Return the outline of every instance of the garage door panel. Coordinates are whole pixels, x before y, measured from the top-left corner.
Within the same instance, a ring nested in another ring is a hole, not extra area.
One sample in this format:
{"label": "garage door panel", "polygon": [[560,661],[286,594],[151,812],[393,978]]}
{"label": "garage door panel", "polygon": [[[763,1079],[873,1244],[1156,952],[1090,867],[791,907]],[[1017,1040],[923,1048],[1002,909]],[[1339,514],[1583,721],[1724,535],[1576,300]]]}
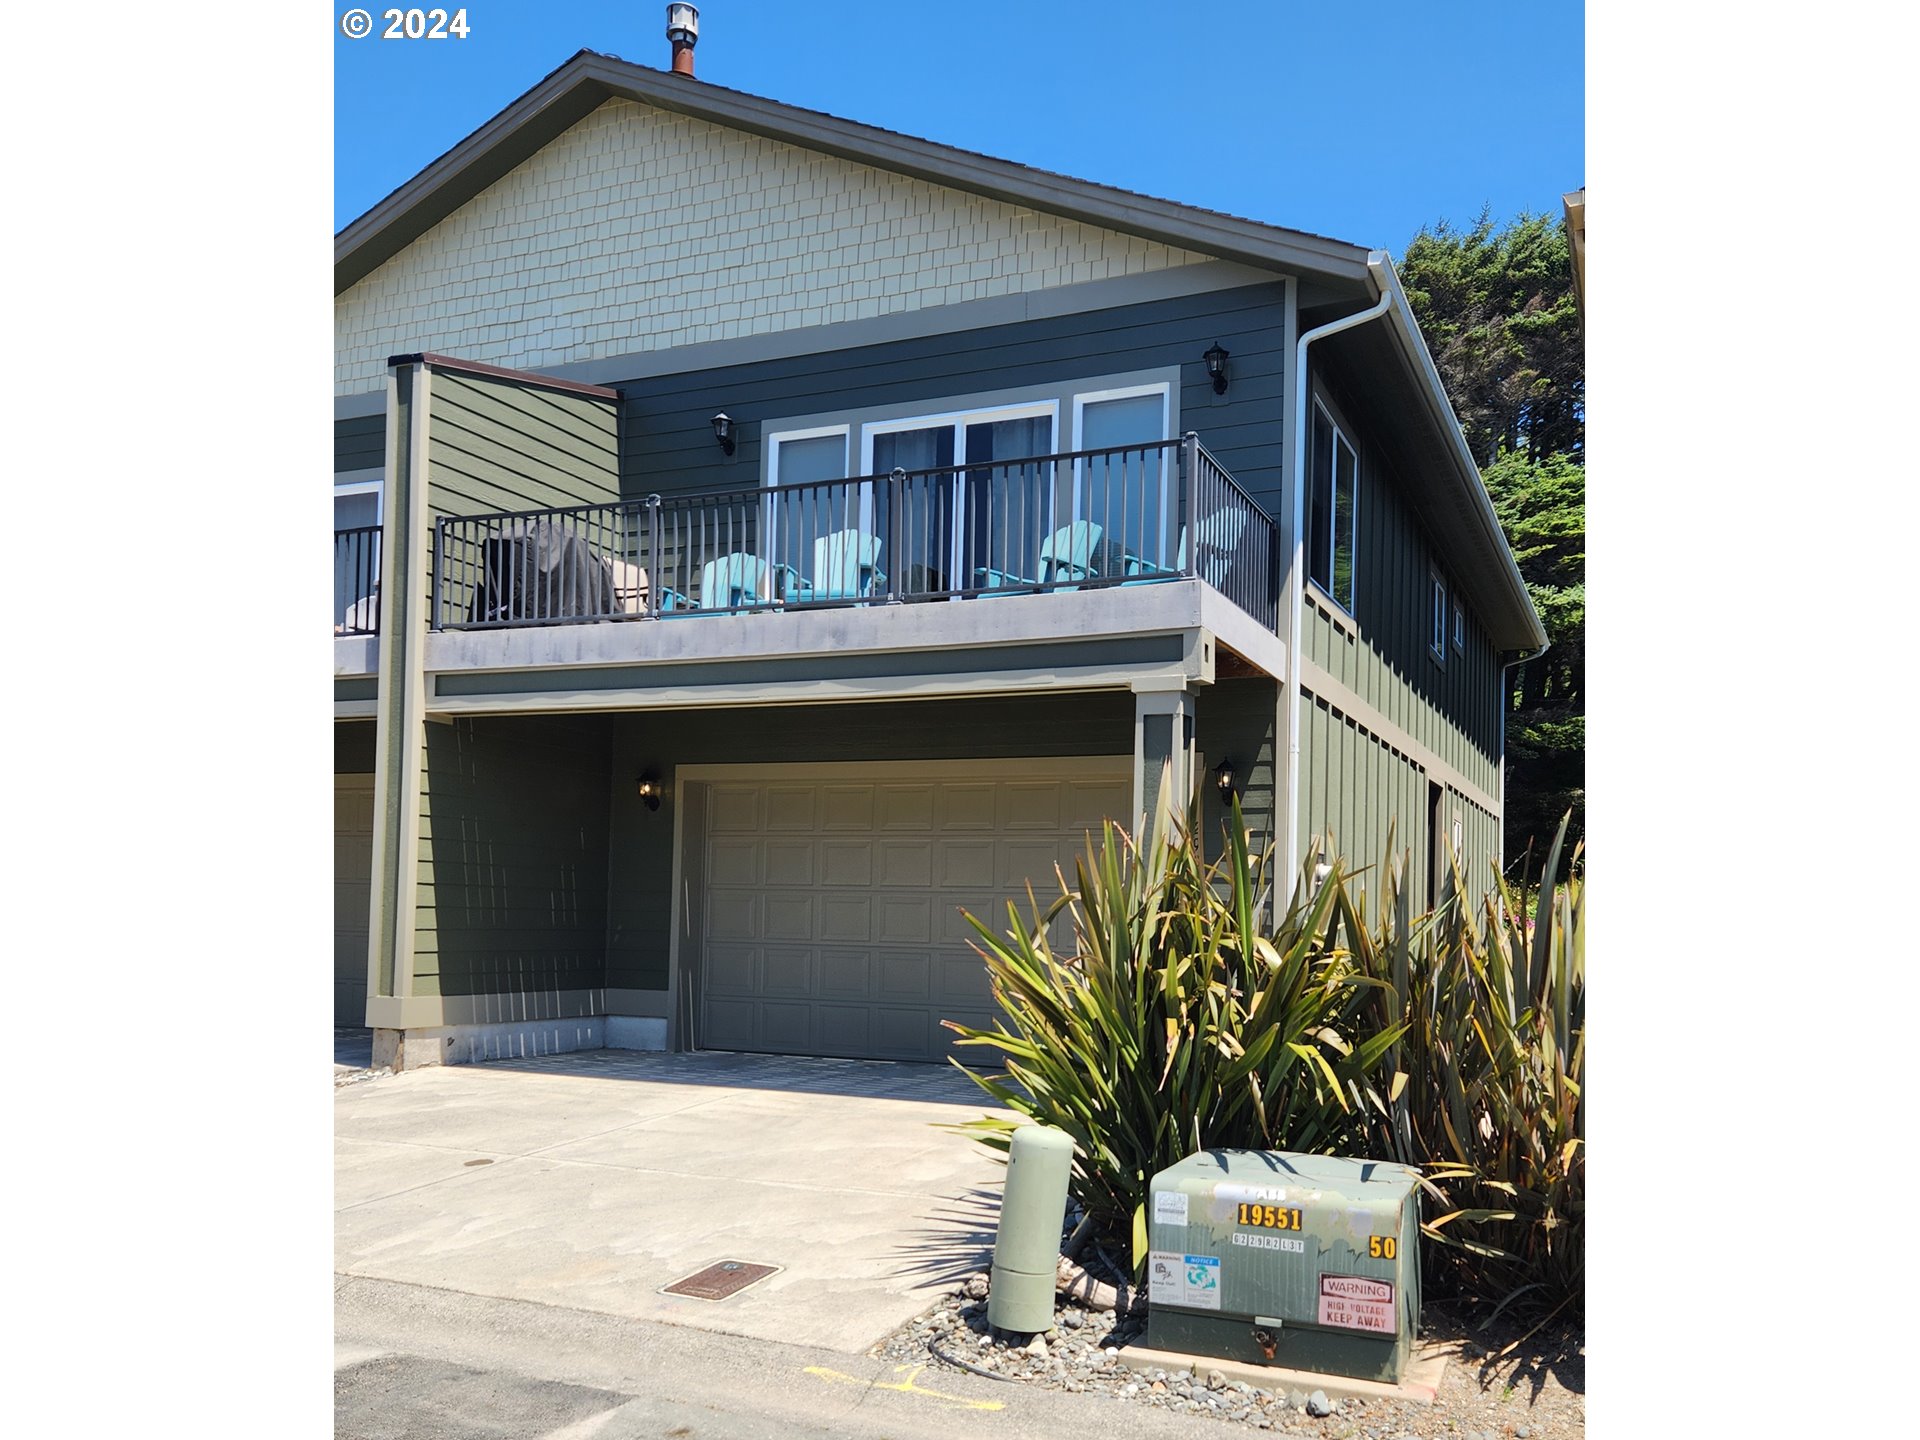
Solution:
{"label": "garage door panel", "polygon": [[763,953],[761,964],[761,988],[767,995],[806,998],[814,993],[814,952],[810,949],[770,946]]}
{"label": "garage door panel", "polygon": [[947,830],[971,830],[990,831],[995,828],[995,786],[990,783],[967,784],[953,783],[940,787],[940,828]]}
{"label": "garage door panel", "polygon": [[[764,843],[765,883],[771,886],[811,886],[816,883],[815,866],[816,850],[812,843],[803,839],[769,840]],[[720,847],[716,844],[716,857]]]}
{"label": "garage door panel", "polygon": [[750,995],[759,987],[759,952],[756,948],[722,943],[711,943],[706,950],[706,982],[710,992],[731,995]]}
{"label": "garage door panel", "polygon": [[931,896],[894,896],[882,892],[877,905],[879,924],[876,940],[889,945],[911,944],[926,945],[933,941],[933,924]]}
{"label": "garage door panel", "polygon": [[790,1053],[807,1051],[813,1048],[813,1004],[804,1002],[762,1001],[758,1006],[761,1042],[766,1048]]}
{"label": "garage door panel", "polygon": [[717,940],[752,940],[760,937],[760,907],[762,896],[754,892],[713,887],[710,907],[709,934]]}
{"label": "garage door panel", "polygon": [[1038,894],[1044,885],[1050,895],[1054,891],[1053,878],[1055,866],[1061,859],[1061,845],[1057,839],[1049,838],[1045,840],[1007,840],[999,846],[993,883],[1008,894],[1024,893],[1024,889],[1030,882]]}
{"label": "garage door panel", "polygon": [[1041,829],[1056,832],[1060,827],[1061,805],[1061,785],[1055,781],[1039,782],[1008,782],[1001,788],[999,810],[1002,830],[1024,830]]}
{"label": "garage door panel", "polygon": [[810,945],[816,937],[816,897],[812,894],[773,893],[765,896],[762,903],[765,916],[763,936],[768,941]]}
{"label": "garage door panel", "polygon": [[871,831],[875,826],[874,787],[869,784],[856,785],[832,785],[825,787],[822,798],[823,828],[832,831]]}
{"label": "garage door panel", "polygon": [[820,952],[818,973],[821,995],[834,998],[863,998],[872,994],[874,989],[872,956],[863,951],[824,949]]}
{"label": "garage door panel", "polygon": [[897,1002],[928,1003],[936,998],[933,992],[933,957],[927,952],[893,952],[881,951],[876,956],[877,983],[874,990],[882,1000]]}
{"label": "garage door panel", "polygon": [[935,788],[932,784],[899,785],[891,784],[880,787],[878,828],[889,831],[931,831],[936,827]]}
{"label": "garage door panel", "polygon": [[875,1053],[887,1058],[903,1058],[924,1059],[934,1052],[932,1044],[934,1022],[925,1010],[878,1008],[873,1011],[872,1037]]}
{"label": "garage door panel", "polygon": [[991,990],[986,968],[976,954],[944,955],[940,957],[938,969],[939,989],[937,1000],[949,1011],[955,1008],[977,1008],[984,1013],[991,1010]]}
{"label": "garage door panel", "polygon": [[733,832],[757,835],[762,829],[760,810],[761,790],[756,786],[715,784],[709,790],[708,827],[710,833],[716,835]]}
{"label": "garage door panel", "polygon": [[1131,801],[1131,785],[1115,782],[1072,781],[1067,783],[1064,802],[1063,826],[1077,838],[1083,831],[1099,835],[1104,820],[1109,816],[1119,819],[1125,817]]}
{"label": "garage door panel", "polygon": [[768,786],[764,798],[765,829],[770,832],[789,831],[807,831],[816,828],[817,787],[811,785],[797,786]]}
{"label": "garage door panel", "polygon": [[886,887],[926,888],[932,884],[934,842],[925,840],[889,840],[880,846],[880,883]]}
{"label": "garage door panel", "polygon": [[717,997],[710,992],[703,1006],[703,1025],[702,1042],[711,1048],[749,1050],[760,1048],[754,1022],[757,1005],[753,1000]]}
{"label": "garage door panel", "polygon": [[816,1007],[819,1043],[823,1054],[867,1055],[872,1052],[870,1012],[866,1005],[821,1005]]}
{"label": "garage door panel", "polygon": [[821,897],[820,913],[821,917],[820,940],[832,942],[869,942],[872,938],[872,923],[873,897],[869,894],[835,894]]}
{"label": "garage door panel", "polygon": [[834,840],[825,842],[820,848],[823,862],[823,883],[830,886],[871,886],[874,876],[874,845],[870,841]]}
{"label": "garage door panel", "polygon": [[992,884],[994,867],[994,843],[988,840],[969,841],[947,840],[939,844],[940,868],[940,885],[944,887],[981,888]]}
{"label": "garage door panel", "polygon": [[[1084,852],[1085,832],[1131,793],[1122,760],[1110,780],[999,778],[985,765],[968,777],[784,781],[714,787],[732,825],[708,836],[702,1045],[718,1048],[935,1061],[955,1052],[943,1017],[984,1030],[997,1012],[967,911],[997,933],[1006,927],[1008,898],[1025,921],[1029,882],[1043,905],[1059,893],[1056,866]],[[991,1055],[962,1050],[969,1063],[993,1064]],[[1056,944],[1070,938],[1070,923],[1057,925]]]}

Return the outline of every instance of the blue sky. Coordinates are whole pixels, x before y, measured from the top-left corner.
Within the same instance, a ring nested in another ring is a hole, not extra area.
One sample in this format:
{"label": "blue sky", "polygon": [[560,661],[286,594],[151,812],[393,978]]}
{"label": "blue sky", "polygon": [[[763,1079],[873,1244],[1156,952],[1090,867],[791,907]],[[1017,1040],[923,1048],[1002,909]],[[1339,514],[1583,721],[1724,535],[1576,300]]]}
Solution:
{"label": "blue sky", "polygon": [[[1584,184],[1583,7],[1554,0],[1346,4],[1229,0],[936,4],[921,0],[714,0],[701,6],[700,78],[766,97],[1075,176],[1401,253],[1421,225],[1443,217],[1466,224],[1487,204],[1498,219],[1526,210],[1558,213],[1561,194]],[[584,46],[664,69],[669,59],[664,2],[482,0],[468,6],[466,40],[382,40],[379,8],[373,37],[350,41],[335,26],[335,228],[345,225]]]}

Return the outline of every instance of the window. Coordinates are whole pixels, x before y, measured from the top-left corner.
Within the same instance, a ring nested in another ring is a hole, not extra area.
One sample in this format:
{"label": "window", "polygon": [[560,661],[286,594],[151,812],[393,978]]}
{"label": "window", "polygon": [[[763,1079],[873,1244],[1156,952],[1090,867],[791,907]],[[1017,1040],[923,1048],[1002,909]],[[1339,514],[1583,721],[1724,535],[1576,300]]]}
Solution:
{"label": "window", "polygon": [[1453,621],[1452,642],[1455,650],[1464,653],[1465,647],[1465,626],[1464,609],[1457,595],[1453,599],[1452,617]]}
{"label": "window", "polygon": [[1044,401],[1026,405],[868,423],[862,427],[865,472],[884,476],[897,468],[912,472],[966,466],[979,468],[915,477],[904,496],[905,513],[896,524],[905,547],[905,582],[911,590],[957,590],[995,584],[994,574],[1011,569],[1009,557],[1037,549],[1054,487],[1040,467],[993,464],[1053,453],[1058,402]]}
{"label": "window", "polygon": [[1441,664],[1445,663],[1445,648],[1447,640],[1449,604],[1448,589],[1445,579],[1437,570],[1430,570],[1431,598],[1431,614],[1429,644],[1431,657]]}
{"label": "window", "polygon": [[1308,576],[1349,615],[1354,612],[1357,517],[1357,461],[1353,447],[1322,405],[1315,403],[1309,454],[1308,497]]}
{"label": "window", "polygon": [[[1153,570],[1176,569],[1181,562],[1168,535],[1177,516],[1178,497],[1163,482],[1163,453],[1156,449],[1129,449],[1117,454],[1089,458],[1076,464],[1073,518],[1100,525],[1104,539]],[[1170,437],[1170,386],[1159,384],[1080,394],[1074,400],[1076,451],[1151,446]]]}
{"label": "window", "polygon": [[[345,479],[337,475],[334,490],[335,533],[333,621],[336,633],[366,633],[372,631],[370,598],[374,593],[380,577],[380,530],[382,519],[383,480],[379,478]],[[380,476],[380,471],[346,472],[358,476]]]}

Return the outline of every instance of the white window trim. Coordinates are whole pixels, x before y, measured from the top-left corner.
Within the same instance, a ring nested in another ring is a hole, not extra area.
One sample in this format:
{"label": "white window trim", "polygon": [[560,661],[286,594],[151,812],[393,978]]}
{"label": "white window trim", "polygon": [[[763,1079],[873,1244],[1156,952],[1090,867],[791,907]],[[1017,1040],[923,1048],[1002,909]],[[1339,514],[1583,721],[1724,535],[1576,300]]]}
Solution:
{"label": "white window trim", "polygon": [[1083,436],[1084,410],[1088,404],[1114,400],[1137,398],[1148,395],[1159,395],[1162,401],[1162,439],[1174,438],[1171,431],[1172,419],[1171,386],[1166,381],[1094,391],[1075,393],[1072,398],[1073,442],[1070,448],[1075,451],[1085,448]]}
{"label": "white window trim", "polygon": [[1452,609],[1452,648],[1459,653],[1465,654],[1465,610],[1456,592],[1450,594]]}
{"label": "white window trim", "polygon": [[870,474],[873,469],[873,442],[876,435],[949,426],[955,430],[954,466],[966,463],[964,453],[965,429],[969,424],[1044,416],[1050,419],[1056,447],[1059,435],[1059,403],[1057,399],[1044,400],[891,419],[863,422],[861,428],[861,474]]}
{"label": "white window trim", "polygon": [[[1324,478],[1328,487],[1329,509],[1329,550],[1326,557],[1329,585],[1323,588],[1313,577],[1310,557],[1307,579],[1342,614],[1352,619],[1357,619],[1359,556],[1359,515],[1364,487],[1360,452],[1337,409],[1324,395],[1316,391],[1312,401],[1314,408],[1324,415],[1334,435],[1334,444],[1329,472]],[[1345,604],[1332,592],[1331,584],[1335,571],[1337,536],[1333,520],[1337,483],[1339,449],[1343,444],[1354,459],[1354,498],[1352,524],[1353,563],[1352,570],[1352,606]],[[1310,527],[1312,489],[1307,496],[1306,512]],[[1309,486],[1319,483],[1319,477],[1309,475]],[[1305,536],[1301,550],[1305,554]]]}
{"label": "white window trim", "polygon": [[851,466],[850,423],[839,424],[770,433],[766,435],[766,470],[762,483],[770,487],[781,483],[778,472],[778,458],[781,445],[790,441],[837,437],[849,442],[843,450],[843,464]]}
{"label": "white window trim", "polygon": [[[372,493],[376,496],[376,525],[384,525],[384,468],[367,470],[337,472],[332,492],[336,498],[348,495]],[[341,475],[357,477],[353,479],[341,479]]]}
{"label": "white window trim", "polygon": [[[1443,572],[1435,565],[1429,564],[1430,581],[1427,602],[1428,642],[1427,653],[1434,662],[1444,668],[1446,664],[1447,637],[1450,629],[1452,590]],[[1440,633],[1437,644],[1434,637],[1435,607],[1437,598],[1439,611]]]}

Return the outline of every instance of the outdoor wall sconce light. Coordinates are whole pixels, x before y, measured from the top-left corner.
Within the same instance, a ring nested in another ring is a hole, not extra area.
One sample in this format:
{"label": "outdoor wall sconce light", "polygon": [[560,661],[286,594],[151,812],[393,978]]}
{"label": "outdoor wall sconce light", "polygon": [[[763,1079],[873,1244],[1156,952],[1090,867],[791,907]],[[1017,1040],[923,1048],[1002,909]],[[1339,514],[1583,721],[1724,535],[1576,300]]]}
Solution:
{"label": "outdoor wall sconce light", "polygon": [[1234,771],[1232,761],[1229,759],[1222,762],[1214,772],[1215,781],[1222,803],[1231,803],[1240,793],[1239,783]]}
{"label": "outdoor wall sconce light", "polygon": [[657,811],[660,807],[664,787],[651,770],[639,776],[636,782],[637,792],[642,801],[650,811]]}
{"label": "outdoor wall sconce light", "polygon": [[1214,394],[1224,394],[1228,387],[1227,361],[1231,354],[1216,342],[1203,355],[1208,375],[1212,383]]}
{"label": "outdoor wall sconce light", "polygon": [[716,440],[726,455],[731,456],[735,453],[736,446],[735,437],[735,423],[723,410],[712,417],[711,422]]}

